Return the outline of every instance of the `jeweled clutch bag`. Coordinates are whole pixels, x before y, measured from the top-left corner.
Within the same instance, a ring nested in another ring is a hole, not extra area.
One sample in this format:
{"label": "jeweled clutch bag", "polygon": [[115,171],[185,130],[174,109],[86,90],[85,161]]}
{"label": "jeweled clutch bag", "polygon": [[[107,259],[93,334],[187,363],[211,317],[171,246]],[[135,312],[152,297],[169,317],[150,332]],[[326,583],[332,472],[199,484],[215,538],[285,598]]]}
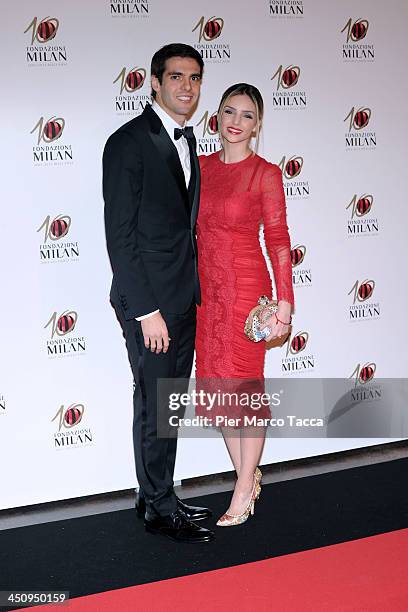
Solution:
{"label": "jeweled clutch bag", "polygon": [[[244,331],[246,335],[251,341],[256,342],[263,340],[270,335],[271,331],[269,327],[267,327],[262,330],[260,328],[272,314],[276,313],[278,309],[278,302],[275,300],[271,300],[266,296],[263,295],[259,298],[258,303],[250,312],[245,322]],[[268,348],[278,347],[282,346],[290,335],[291,327],[289,325],[289,331],[283,335],[273,339],[266,344]]]}

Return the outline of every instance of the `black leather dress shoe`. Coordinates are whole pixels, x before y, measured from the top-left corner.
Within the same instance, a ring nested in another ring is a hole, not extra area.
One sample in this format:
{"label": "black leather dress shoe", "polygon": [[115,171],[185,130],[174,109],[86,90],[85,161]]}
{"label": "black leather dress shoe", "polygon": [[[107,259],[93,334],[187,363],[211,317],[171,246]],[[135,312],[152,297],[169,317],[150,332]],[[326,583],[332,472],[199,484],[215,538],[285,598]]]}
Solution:
{"label": "black leather dress shoe", "polygon": [[[177,497],[177,506],[178,510],[182,511],[189,520],[195,521],[202,520],[208,518],[212,516],[212,512],[209,508],[188,505],[183,502]],[[141,518],[145,516],[146,506],[144,497],[137,496],[136,503],[136,509],[138,517]]]}
{"label": "black leather dress shoe", "polygon": [[177,496],[177,506],[180,511],[184,513],[187,518],[192,521],[202,520],[208,518],[212,516],[212,511],[208,508],[196,506],[187,505],[181,500]]}
{"label": "black leather dress shoe", "polygon": [[183,512],[176,510],[173,514],[166,516],[161,516],[147,513],[144,522],[146,531],[150,533],[163,535],[175,541],[196,543],[205,542],[209,542],[214,539],[214,532],[199,526],[187,519]]}

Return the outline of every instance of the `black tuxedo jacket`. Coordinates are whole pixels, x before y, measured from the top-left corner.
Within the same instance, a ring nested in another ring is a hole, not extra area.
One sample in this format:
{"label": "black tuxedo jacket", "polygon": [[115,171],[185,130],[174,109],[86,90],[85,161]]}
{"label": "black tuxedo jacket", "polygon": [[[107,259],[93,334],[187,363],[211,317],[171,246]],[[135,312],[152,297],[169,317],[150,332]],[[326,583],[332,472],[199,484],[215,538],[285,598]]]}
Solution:
{"label": "black tuxedo jacket", "polygon": [[194,142],[190,145],[191,177],[188,190],[177,151],[156,113],[148,105],[141,115],[128,122],[110,136],[105,146],[103,157],[103,191],[105,203],[105,224],[108,250],[113,272],[113,279],[110,297],[113,303],[120,306],[127,321],[159,309],[164,313],[184,314],[193,302],[200,303],[200,290],[197,269],[197,254],[195,228],[199,205],[200,173]]}

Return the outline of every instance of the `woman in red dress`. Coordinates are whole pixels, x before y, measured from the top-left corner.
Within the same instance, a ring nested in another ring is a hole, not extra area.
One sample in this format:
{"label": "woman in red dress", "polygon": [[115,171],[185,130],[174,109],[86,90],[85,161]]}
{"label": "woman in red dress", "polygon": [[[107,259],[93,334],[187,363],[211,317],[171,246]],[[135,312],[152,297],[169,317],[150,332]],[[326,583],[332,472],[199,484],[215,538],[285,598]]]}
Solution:
{"label": "woman in red dress", "polygon": [[[278,313],[267,321],[270,334],[266,340],[285,334],[288,330],[293,305],[292,272],[284,193],[280,168],[256,154],[250,147],[252,137],[256,138],[256,151],[263,114],[263,101],[258,88],[241,82],[227,89],[222,97],[218,112],[218,126],[222,147],[221,151],[200,158],[201,174],[201,196],[197,230],[202,304],[197,314],[196,357],[196,376],[199,386],[201,381],[212,381],[230,392],[235,379],[238,388],[247,380],[250,387],[258,389],[264,378],[265,342],[252,343],[244,334],[245,319],[261,295],[271,296],[271,281],[259,241],[259,227],[263,224],[266,247],[271,261],[277,289]],[[237,475],[237,480],[229,508],[216,525],[227,526],[239,524],[247,520],[259,495],[261,474],[258,466],[264,445],[266,427],[249,426],[245,427],[230,426],[229,422],[221,430]],[[238,416],[236,410],[223,406],[224,415]],[[256,413],[258,418],[266,415],[264,408]]]}

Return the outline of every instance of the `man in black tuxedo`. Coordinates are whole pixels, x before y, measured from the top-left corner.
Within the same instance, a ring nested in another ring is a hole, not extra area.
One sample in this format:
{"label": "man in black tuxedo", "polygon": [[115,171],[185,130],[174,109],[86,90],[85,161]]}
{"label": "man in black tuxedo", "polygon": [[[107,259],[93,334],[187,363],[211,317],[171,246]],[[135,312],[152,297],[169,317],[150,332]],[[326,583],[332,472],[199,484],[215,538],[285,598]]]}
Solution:
{"label": "man in black tuxedo", "polygon": [[164,534],[175,540],[192,541],[208,541],[214,538],[213,532],[197,525],[194,521],[211,516],[209,509],[185,505],[174,493],[173,482],[177,437],[159,438],[157,434],[157,381],[161,378],[190,378],[194,351],[196,304],[200,304],[200,289],[197,268],[197,253],[195,229],[199,203],[200,175],[194,135],[191,127],[184,127],[186,117],[192,114],[198,101],[203,70],[203,60],[195,48],[177,42],[161,48],[152,58],[151,71],[153,104],[146,107],[142,114],[124,125],[109,137],[103,154],[103,185],[107,246],[113,272],[113,279],[110,297],[123,331],[135,383],[133,436],[137,478],[140,486],[137,508],[140,517],[144,513],[147,531]]}

